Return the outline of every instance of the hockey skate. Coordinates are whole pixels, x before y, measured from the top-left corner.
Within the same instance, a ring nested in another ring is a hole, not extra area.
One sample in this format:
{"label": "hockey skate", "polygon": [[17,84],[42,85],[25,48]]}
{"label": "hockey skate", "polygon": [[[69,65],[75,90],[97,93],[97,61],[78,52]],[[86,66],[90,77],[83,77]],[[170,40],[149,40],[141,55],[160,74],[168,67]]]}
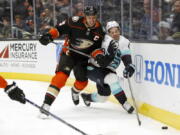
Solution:
{"label": "hockey skate", "polygon": [[44,119],[48,119],[49,117],[49,115],[50,105],[44,103],[41,107],[40,109],[40,113],[39,118]]}
{"label": "hockey skate", "polygon": [[134,107],[126,101],[122,106],[130,115],[134,110]]}
{"label": "hockey skate", "polygon": [[90,94],[82,93],[81,96],[84,102],[84,104],[88,107],[89,107],[91,103],[90,98]]}
{"label": "hockey skate", "polygon": [[76,92],[72,87],[71,89],[72,99],[74,104],[77,105],[79,104],[79,92]]}

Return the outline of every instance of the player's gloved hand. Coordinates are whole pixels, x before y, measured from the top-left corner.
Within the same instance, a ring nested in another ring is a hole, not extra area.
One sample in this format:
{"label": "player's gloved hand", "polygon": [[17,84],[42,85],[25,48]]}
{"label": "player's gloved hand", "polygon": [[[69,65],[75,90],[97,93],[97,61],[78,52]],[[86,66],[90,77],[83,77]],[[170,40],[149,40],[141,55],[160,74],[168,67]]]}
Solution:
{"label": "player's gloved hand", "polygon": [[123,72],[124,79],[125,78],[131,77],[134,73],[135,71],[135,65],[131,64],[127,65],[129,66],[126,66]]}
{"label": "player's gloved hand", "polygon": [[26,103],[25,96],[25,95],[21,89],[17,87],[15,82],[11,83],[13,84],[7,86],[5,89],[5,91],[12,100],[15,100],[20,102],[24,104]]}
{"label": "player's gloved hand", "polygon": [[46,45],[53,41],[53,39],[51,35],[52,34],[47,33],[43,35],[42,35],[39,40],[39,41],[42,45]]}
{"label": "player's gloved hand", "polygon": [[109,44],[109,46],[107,50],[110,55],[113,54],[115,54],[117,50],[119,45],[118,41],[114,40],[111,40]]}
{"label": "player's gloved hand", "polygon": [[104,50],[105,49],[99,48],[101,49],[97,49],[92,52],[91,55],[94,59],[101,67],[105,67],[105,62],[104,55],[105,57]]}
{"label": "player's gloved hand", "polygon": [[98,55],[97,55],[95,59],[97,62],[101,67],[105,67],[104,55],[100,54]]}

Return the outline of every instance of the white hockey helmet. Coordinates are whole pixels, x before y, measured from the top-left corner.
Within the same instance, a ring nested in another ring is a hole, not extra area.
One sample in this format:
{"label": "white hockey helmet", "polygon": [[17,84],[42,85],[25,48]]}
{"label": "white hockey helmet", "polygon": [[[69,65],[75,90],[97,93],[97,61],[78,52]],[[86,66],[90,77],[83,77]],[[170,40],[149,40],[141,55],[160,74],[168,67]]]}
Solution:
{"label": "white hockey helmet", "polygon": [[119,24],[115,21],[109,21],[108,23],[107,21],[106,30],[108,33],[108,30],[114,27],[118,27],[120,30],[120,28]]}

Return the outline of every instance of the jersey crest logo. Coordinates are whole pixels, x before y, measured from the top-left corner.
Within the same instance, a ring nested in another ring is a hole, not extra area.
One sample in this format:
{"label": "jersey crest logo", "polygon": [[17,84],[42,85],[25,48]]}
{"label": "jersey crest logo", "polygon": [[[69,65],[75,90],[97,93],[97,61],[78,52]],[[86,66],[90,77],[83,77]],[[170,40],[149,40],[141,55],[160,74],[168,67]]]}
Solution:
{"label": "jersey crest logo", "polygon": [[77,22],[79,20],[79,16],[73,16],[72,19],[73,22]]}
{"label": "jersey crest logo", "polygon": [[76,39],[76,43],[71,45],[74,46],[72,47],[79,49],[84,49],[88,48],[94,44],[94,42],[86,39]]}

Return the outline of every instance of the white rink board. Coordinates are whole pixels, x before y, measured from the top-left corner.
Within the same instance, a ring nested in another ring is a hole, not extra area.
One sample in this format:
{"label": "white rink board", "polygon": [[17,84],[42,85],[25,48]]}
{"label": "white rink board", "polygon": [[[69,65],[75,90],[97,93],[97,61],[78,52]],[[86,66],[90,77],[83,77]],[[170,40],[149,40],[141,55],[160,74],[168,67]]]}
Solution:
{"label": "white rink board", "polygon": [[133,84],[134,89],[136,98],[140,101],[145,102],[152,105],[165,110],[176,113],[176,114],[180,114],[180,58],[180,46],[171,44],[166,45],[168,44],[162,45],[164,44],[133,43],[131,47],[133,52],[133,60],[136,66],[136,73],[134,74],[134,78],[131,79]]}
{"label": "white rink board", "polygon": [[54,74],[55,69],[56,65],[56,46],[53,44],[49,44],[48,46],[44,46],[42,45],[37,41],[1,41],[0,44],[0,72],[9,72],[26,73],[50,74]]}

